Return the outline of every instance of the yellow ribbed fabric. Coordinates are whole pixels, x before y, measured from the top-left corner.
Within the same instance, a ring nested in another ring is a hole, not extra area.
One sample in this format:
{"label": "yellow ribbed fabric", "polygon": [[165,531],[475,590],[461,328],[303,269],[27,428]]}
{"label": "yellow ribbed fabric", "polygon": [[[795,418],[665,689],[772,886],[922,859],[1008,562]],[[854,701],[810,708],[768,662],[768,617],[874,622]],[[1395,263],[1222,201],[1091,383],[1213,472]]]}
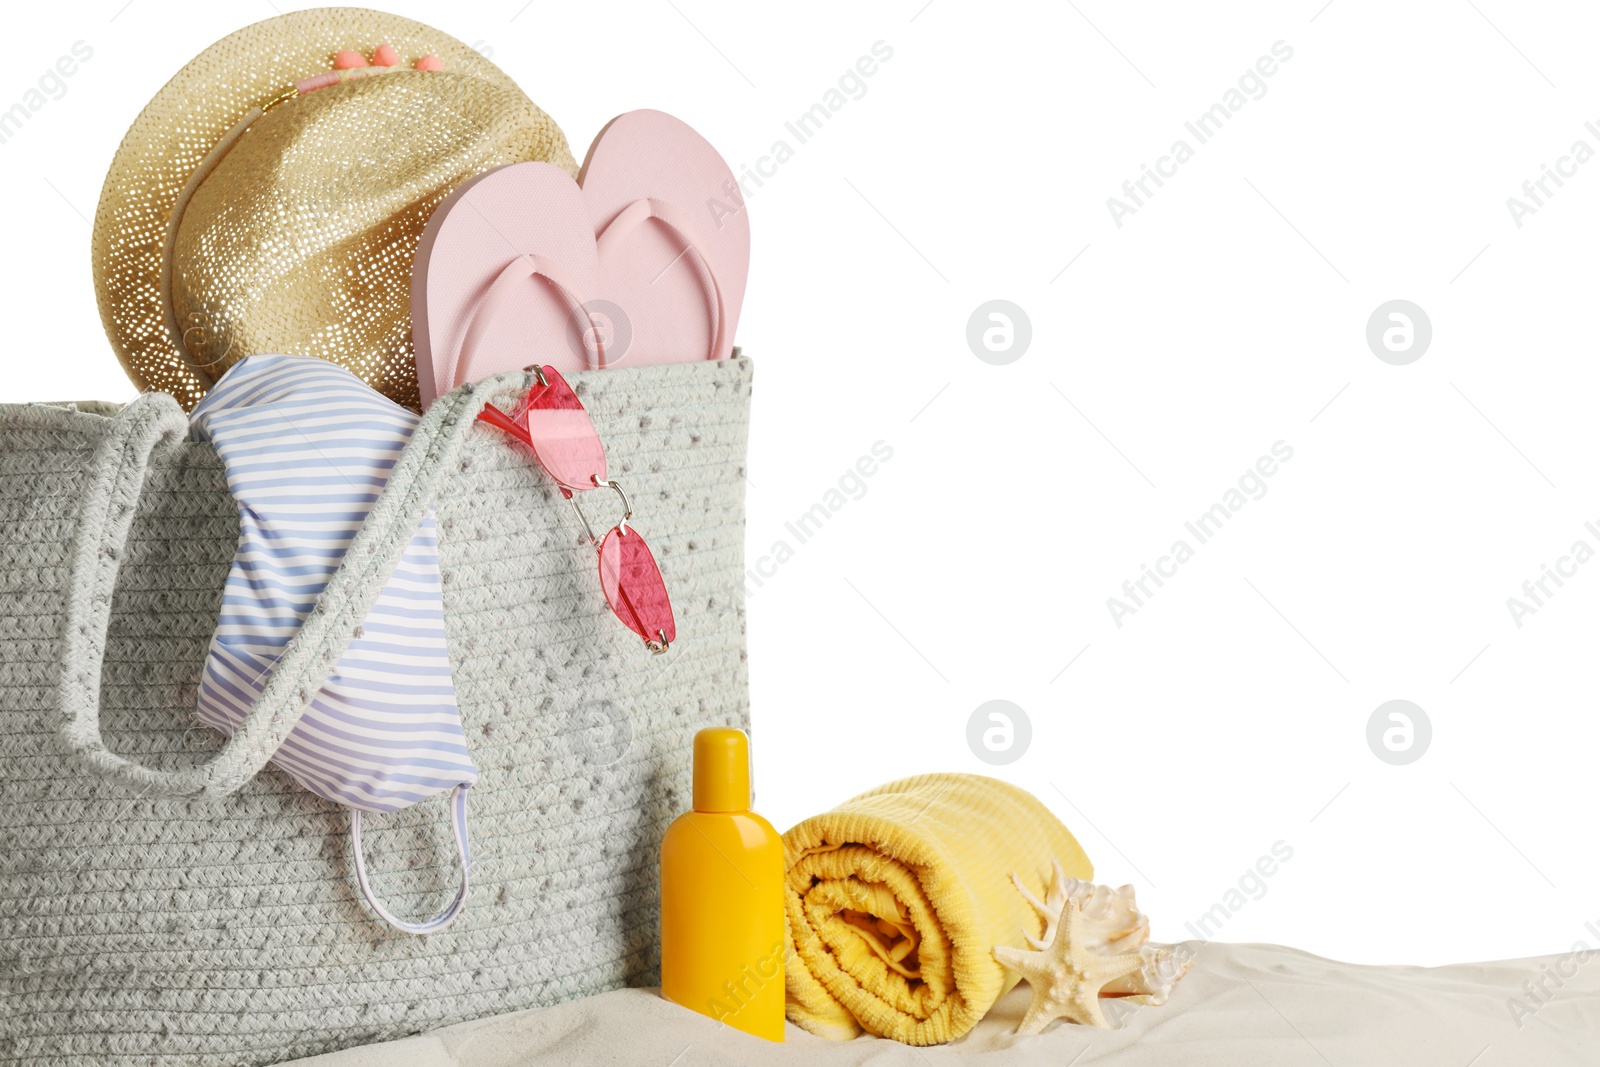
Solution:
{"label": "yellow ribbed fabric", "polygon": [[1092,878],[1092,866],[1074,836],[1036,797],[1013,785],[983,776],[945,773],[908,778],[876,788],[795,826],[785,834],[785,906],[791,946],[786,975],[788,1019],[816,1035],[845,1041],[864,1031],[913,1045],[939,1044],[963,1036],[1018,979],[991,957],[994,945],[1026,946],[1022,933],[1041,934],[1043,923],[1009,881],[1013,871],[1036,896],[1045,896],[1052,859],[1059,860],[1069,877]]}

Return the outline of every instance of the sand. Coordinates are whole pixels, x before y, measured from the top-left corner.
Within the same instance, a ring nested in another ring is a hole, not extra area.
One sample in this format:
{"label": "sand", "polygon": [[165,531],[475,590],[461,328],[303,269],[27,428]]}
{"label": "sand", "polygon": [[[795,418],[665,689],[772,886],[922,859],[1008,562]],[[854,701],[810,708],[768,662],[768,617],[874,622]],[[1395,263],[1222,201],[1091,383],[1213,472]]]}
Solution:
{"label": "sand", "polygon": [[[580,1067],[609,1064],[673,1067],[817,1065],[821,1067],[919,1067],[950,1064],[1029,1067],[1169,1067],[1391,1067],[1600,1067],[1600,951],[1586,960],[1565,956],[1430,968],[1365,966],[1335,962],[1280,946],[1189,943],[1198,963],[1164,1007],[1108,1003],[1109,1032],[1058,1022],[1040,1036],[1018,1037],[1014,1032],[1028,1001],[1026,986],[1009,993],[968,1037],[950,1045],[917,1050],[870,1036],[836,1044],[789,1026],[785,1045],[760,1041],[662,1000],[654,990],[633,989],[459,1025],[419,1036],[296,1061],[296,1067]],[[1542,979],[1551,996],[1538,1004],[1522,986]],[[1514,1018],[1507,999],[1515,997],[1533,1013]]]}

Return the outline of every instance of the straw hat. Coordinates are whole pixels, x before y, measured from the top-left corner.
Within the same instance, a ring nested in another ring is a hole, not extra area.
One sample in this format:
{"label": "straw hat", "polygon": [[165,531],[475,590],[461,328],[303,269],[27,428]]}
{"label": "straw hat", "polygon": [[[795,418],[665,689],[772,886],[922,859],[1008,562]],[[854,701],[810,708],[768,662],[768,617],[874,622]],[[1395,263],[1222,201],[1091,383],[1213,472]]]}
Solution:
{"label": "straw hat", "polygon": [[249,353],[316,355],[341,365],[401,404],[418,405],[410,325],[410,275],[415,249],[429,215],[453,188],[475,174],[513,162],[544,160],[577,173],[565,136],[500,70],[471,48],[421,23],[364,9],[330,8],[295,12],[254,24],[218,41],[183,68],[141,112],[115,155],[97,209],[93,238],[94,278],[103,323],[126,371],[141,389],[167,391],[190,409],[228,367]]}

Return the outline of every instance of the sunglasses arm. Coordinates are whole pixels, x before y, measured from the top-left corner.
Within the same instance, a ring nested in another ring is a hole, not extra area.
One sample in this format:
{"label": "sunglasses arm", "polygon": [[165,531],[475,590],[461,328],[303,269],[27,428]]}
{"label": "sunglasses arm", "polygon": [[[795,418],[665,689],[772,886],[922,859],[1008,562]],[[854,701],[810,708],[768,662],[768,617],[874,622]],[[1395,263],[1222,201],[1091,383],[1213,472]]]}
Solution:
{"label": "sunglasses arm", "polygon": [[493,404],[485,404],[483,409],[477,414],[477,420],[508,433],[531,448],[533,444],[531,436],[526,428],[518,423]]}
{"label": "sunglasses arm", "polygon": [[[477,416],[477,420],[506,432],[530,448],[534,448],[533,440],[527,429],[492,404],[486,404]],[[571,490],[557,483],[558,487],[566,499],[570,500],[574,497]]]}

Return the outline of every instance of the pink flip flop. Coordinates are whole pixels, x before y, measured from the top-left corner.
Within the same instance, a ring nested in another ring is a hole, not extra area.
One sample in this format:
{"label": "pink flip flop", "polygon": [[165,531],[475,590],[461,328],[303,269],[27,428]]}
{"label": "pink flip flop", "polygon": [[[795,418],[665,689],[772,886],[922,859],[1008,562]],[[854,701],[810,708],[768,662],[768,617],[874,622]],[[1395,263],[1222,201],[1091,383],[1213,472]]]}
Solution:
{"label": "pink flip flop", "polygon": [[433,213],[420,240],[412,278],[413,337],[423,406],[462,383],[540,363],[568,372],[605,364],[602,338],[598,336],[585,307],[600,290],[595,227],[581,190],[566,173],[549,163],[531,162],[509,165],[479,177],[453,192]]}
{"label": "pink flip flop", "polygon": [[600,293],[626,317],[611,329],[615,342],[607,363],[655,364],[726,358],[730,355],[747,283],[750,256],[748,215],[732,171],[714,148],[688,125],[658,110],[635,110],[611,120],[592,144],[578,179],[595,225],[600,271]]}

